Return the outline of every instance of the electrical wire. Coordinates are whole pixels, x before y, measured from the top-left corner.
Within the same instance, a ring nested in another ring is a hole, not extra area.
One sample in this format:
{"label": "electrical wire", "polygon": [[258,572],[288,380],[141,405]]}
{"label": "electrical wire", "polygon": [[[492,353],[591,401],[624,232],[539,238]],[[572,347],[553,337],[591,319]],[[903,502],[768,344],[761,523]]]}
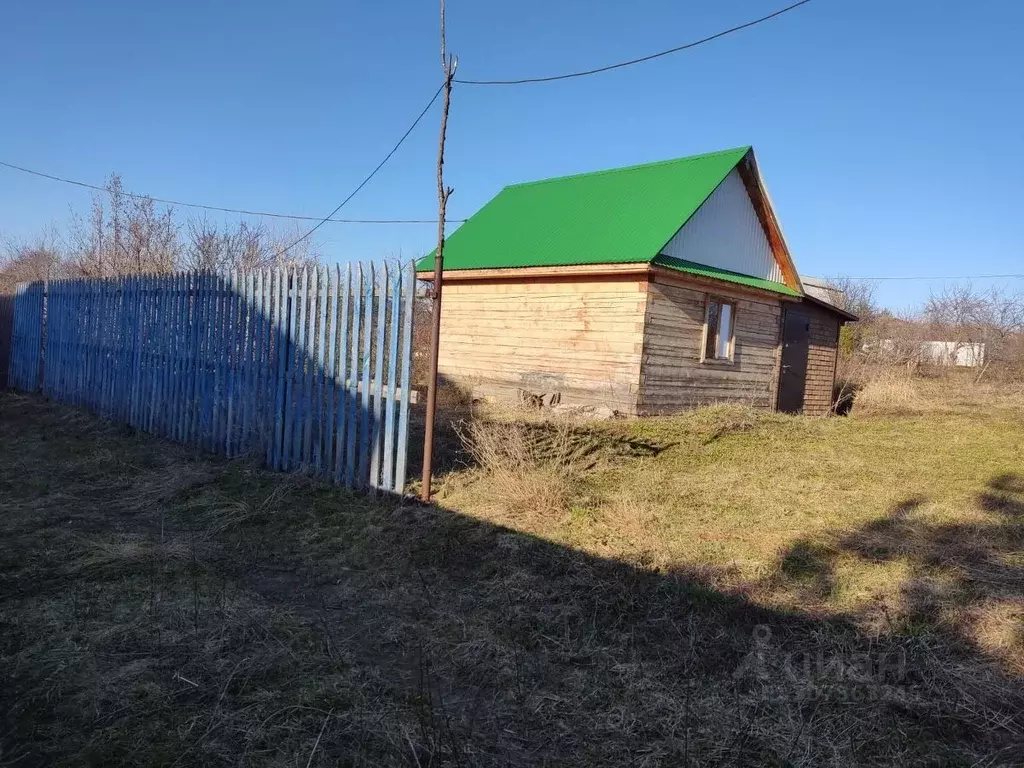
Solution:
{"label": "electrical wire", "polygon": [[722,31],[708,37],[656,53],[625,61],[592,69],[556,75],[508,80],[471,80],[455,78],[453,82],[467,85],[488,86],[498,86],[553,82],[601,73],[646,62],[696,47],[728,35],[757,25],[770,20],[811,2],[811,0],[800,0],[800,1],[762,17]]}
{"label": "electrical wire", "polygon": [[395,145],[380,162],[360,183],[354,190],[325,217],[305,233],[283,249],[277,252],[275,258],[281,256],[306,239],[326,223],[362,189],[381,169],[397,151],[431,108],[444,89],[446,83],[442,83],[427,104]]}
{"label": "electrical wire", "polygon": [[828,278],[818,278],[818,280],[860,280],[865,281],[888,280],[999,280],[1024,279],[1024,274],[952,274],[933,276],[925,274],[887,275],[876,278],[849,278],[844,274]]}
{"label": "electrical wire", "polygon": [[[437,219],[357,219],[325,217],[252,210],[226,207],[190,202],[122,191],[120,194],[133,199],[147,200],[173,206],[259,217],[264,217],[302,221],[318,221],[320,226],[325,223],[368,224],[437,224]],[[107,187],[58,176],[0,160],[0,166],[37,177],[96,191],[110,193]],[[415,126],[416,122],[380,165],[374,171],[356,190],[357,193],[394,153]],[[447,219],[453,223],[461,223],[466,219]],[[437,97],[436,93],[427,110]],[[423,117],[422,113],[417,121]]]}

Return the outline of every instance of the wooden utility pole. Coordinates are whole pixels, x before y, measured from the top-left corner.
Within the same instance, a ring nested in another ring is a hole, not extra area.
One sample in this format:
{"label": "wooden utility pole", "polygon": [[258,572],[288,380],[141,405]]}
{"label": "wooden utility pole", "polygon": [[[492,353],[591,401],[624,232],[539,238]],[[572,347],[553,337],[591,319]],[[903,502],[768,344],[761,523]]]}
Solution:
{"label": "wooden utility pole", "polygon": [[421,500],[429,503],[431,496],[431,483],[438,374],[443,268],[443,252],[445,240],[445,221],[447,200],[454,190],[444,185],[443,169],[447,124],[453,80],[457,66],[457,60],[446,52],[445,19],[445,0],[440,0],[440,42],[441,62],[444,75],[443,90],[443,102],[437,160],[438,220],[438,240],[435,254],[434,277],[430,295],[432,300],[432,322],[429,377],[427,398],[421,491]]}

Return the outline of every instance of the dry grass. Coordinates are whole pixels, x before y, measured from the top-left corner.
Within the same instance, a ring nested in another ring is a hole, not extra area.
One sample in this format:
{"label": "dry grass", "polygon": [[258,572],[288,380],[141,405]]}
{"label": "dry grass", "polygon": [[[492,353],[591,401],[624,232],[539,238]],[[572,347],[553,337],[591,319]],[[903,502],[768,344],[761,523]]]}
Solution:
{"label": "dry grass", "polygon": [[[466,426],[470,465],[451,472],[436,508],[376,501],[235,463],[212,460],[33,398],[0,396],[0,663],[6,674],[0,690],[0,763],[138,765],[710,765],[1013,765],[1024,744],[1020,615],[1024,576],[1024,420],[1012,397],[994,396],[984,410],[963,402],[910,415],[812,421],[721,406],[671,418],[592,424],[505,419]],[[539,472],[533,494],[519,493],[523,477]]]}
{"label": "dry grass", "polygon": [[1024,379],[995,379],[985,370],[966,368],[944,368],[914,369],[902,366],[859,365],[840,374],[837,384],[837,396],[857,414],[874,416],[919,414],[926,412],[961,413],[1024,407]]}
{"label": "dry grass", "polygon": [[852,411],[858,415],[877,415],[888,414],[895,415],[920,412],[923,408],[923,403],[917,384],[908,372],[902,369],[892,369],[869,379],[856,394]]}
{"label": "dry grass", "polygon": [[492,511],[513,521],[543,523],[560,521],[568,512],[573,499],[580,489],[582,474],[582,459],[572,426],[567,421],[555,421],[543,426],[520,421],[484,421],[475,419],[456,426],[467,454],[484,477],[487,484]]}
{"label": "dry grass", "polygon": [[[846,621],[866,638],[906,638],[925,643],[973,697],[965,706],[989,713],[1015,744],[1024,744],[1024,724],[999,712],[1002,701],[1015,699],[1024,684],[1024,633],[1019,622],[1024,604],[1024,404],[1019,386],[979,385],[964,378],[923,379],[894,375],[874,378],[859,394],[851,419],[816,420],[757,413],[738,406],[717,406],[670,418],[576,426],[606,440],[641,439],[654,446],[650,456],[628,462],[591,466],[579,479],[570,514],[558,524],[537,525],[527,516],[508,523],[571,548],[664,574],[684,573],[695,582],[765,608]],[[447,485],[445,503],[485,519],[505,522],[486,501],[492,491],[490,477],[467,475],[468,483]],[[506,424],[483,421],[475,432],[505,436]],[[932,692],[948,705],[957,695],[945,688]]]}

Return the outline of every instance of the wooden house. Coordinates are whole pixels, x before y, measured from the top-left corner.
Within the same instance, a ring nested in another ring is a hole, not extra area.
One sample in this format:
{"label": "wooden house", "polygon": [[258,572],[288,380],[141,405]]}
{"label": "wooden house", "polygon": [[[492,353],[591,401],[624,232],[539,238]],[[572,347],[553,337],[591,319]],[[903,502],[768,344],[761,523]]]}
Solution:
{"label": "wooden house", "polygon": [[[854,317],[805,291],[761,179],[752,148],[746,147],[668,161],[514,185],[505,188],[449,237],[445,245],[439,370],[442,377],[481,396],[524,397],[549,404],[602,406],[627,415],[663,414],[706,403],[739,402],[762,408],[821,415],[830,411],[840,325]],[[416,264],[419,278],[432,281],[434,262],[432,253]]]}

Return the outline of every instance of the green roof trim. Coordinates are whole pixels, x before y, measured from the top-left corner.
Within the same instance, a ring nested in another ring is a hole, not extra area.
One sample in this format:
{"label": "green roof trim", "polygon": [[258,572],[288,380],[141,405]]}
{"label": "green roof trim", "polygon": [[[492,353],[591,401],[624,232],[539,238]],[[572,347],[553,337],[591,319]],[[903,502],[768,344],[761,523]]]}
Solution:
{"label": "green roof trim", "polygon": [[[445,271],[452,270],[634,263],[650,262],[749,152],[750,146],[717,152],[648,164],[508,186],[448,237],[445,244]],[[433,252],[416,263],[417,271],[434,270]]]}
{"label": "green roof trim", "polygon": [[661,266],[676,271],[702,277],[720,280],[758,289],[795,297],[799,297],[803,294],[782,283],[746,275],[719,268],[691,262],[661,254],[651,261],[654,265]]}

